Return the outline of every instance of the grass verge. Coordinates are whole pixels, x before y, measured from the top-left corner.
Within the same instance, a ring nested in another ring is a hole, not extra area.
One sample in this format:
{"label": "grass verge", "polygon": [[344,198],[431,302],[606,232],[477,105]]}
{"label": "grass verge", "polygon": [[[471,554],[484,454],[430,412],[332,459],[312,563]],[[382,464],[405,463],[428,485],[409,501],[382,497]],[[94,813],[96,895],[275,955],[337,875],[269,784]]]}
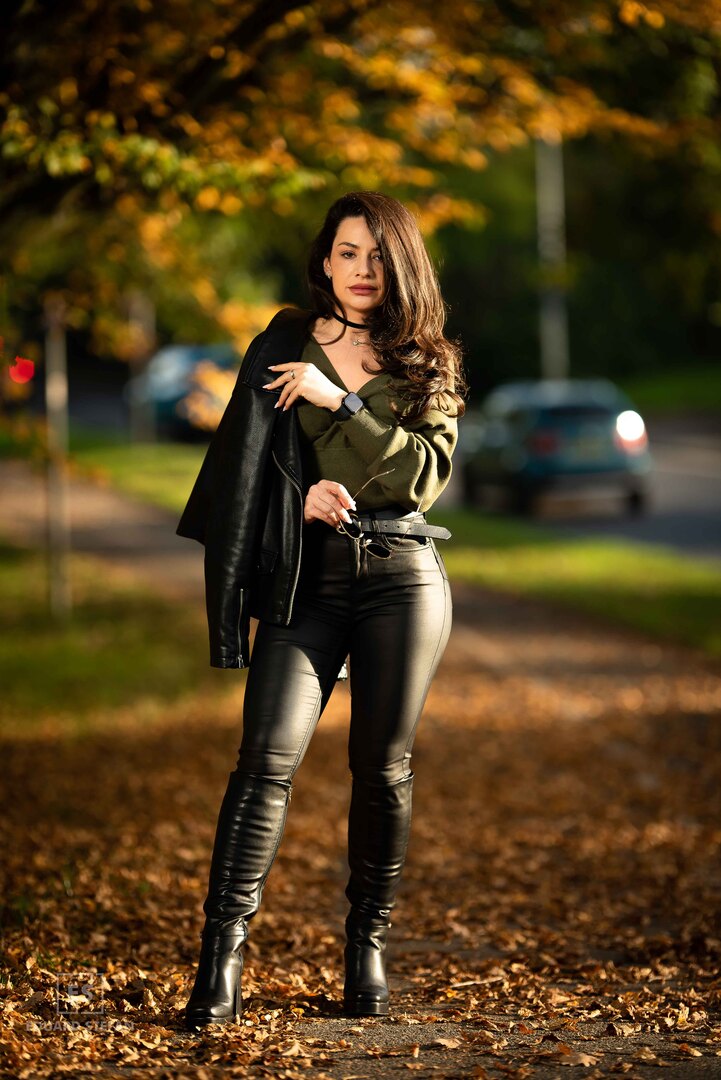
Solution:
{"label": "grass verge", "polygon": [[180,513],[198,473],[207,447],[207,443],[143,443],[135,444],[109,442],[98,445],[79,440],[71,449],[73,459],[84,470],[101,476],[125,493],[163,508]]}
{"label": "grass verge", "polygon": [[207,661],[207,630],[203,608],[157,597],[133,581],[130,574],[86,555],[73,554],[69,562],[74,612],[66,624],[53,620],[47,612],[45,556],[4,543],[0,544],[0,590],[4,598],[0,613],[0,684],[3,688],[3,731],[16,730],[30,735],[41,726],[45,731],[54,721],[77,734],[97,727],[98,719],[105,711],[142,704],[147,716],[157,707],[185,696],[232,689],[230,679],[225,685]]}
{"label": "grass verge", "polygon": [[685,557],[663,548],[614,539],[560,538],[552,529],[507,519],[482,517],[471,512],[446,510],[428,514],[428,521],[446,524],[454,534],[452,540],[438,543],[451,577],[514,593],[558,601],[670,641],[697,647],[714,656],[721,656],[721,568]]}
{"label": "grass verge", "polygon": [[667,372],[661,371],[645,376],[640,376],[619,381],[623,388],[642,412],[646,410],[661,414],[682,412],[721,413],[721,369],[717,363],[704,365],[692,364],[685,368]]}

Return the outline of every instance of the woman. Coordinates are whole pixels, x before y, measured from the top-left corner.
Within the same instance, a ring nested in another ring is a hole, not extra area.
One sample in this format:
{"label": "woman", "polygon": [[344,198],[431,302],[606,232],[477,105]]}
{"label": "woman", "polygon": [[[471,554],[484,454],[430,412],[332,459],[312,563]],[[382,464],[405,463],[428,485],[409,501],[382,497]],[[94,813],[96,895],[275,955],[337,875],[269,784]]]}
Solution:
{"label": "woman", "polygon": [[310,252],[308,274],[312,303],[300,360],[274,362],[262,390],[277,395],[278,417],[295,408],[301,443],[303,484],[302,557],[287,625],[259,618],[245,693],[241,747],[220,811],[212,859],[199,966],[185,1015],[188,1028],[234,1019],[241,1010],[242,947],[283,834],[293,780],[346,657],[350,664],[351,711],[349,749],[352,789],[349,819],[344,1004],[347,1015],[384,1015],[390,1010],[384,951],[408,844],[411,816],[411,749],[428,690],[449,637],[452,613],[450,586],[432,536],[449,537],[448,530],[427,525],[424,515],[448,482],[465,384],[458,347],[443,336],[445,312],[436,278],[415,219],[401,203],[378,192],[354,192],[332,205]]}

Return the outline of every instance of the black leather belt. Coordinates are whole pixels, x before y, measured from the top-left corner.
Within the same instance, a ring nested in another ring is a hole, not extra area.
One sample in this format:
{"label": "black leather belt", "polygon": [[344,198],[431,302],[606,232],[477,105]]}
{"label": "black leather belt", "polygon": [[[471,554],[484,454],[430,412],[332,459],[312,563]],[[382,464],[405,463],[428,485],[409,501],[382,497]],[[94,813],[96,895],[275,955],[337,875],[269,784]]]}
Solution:
{"label": "black leather belt", "polygon": [[445,527],[426,524],[424,512],[415,511],[398,514],[405,508],[396,506],[392,507],[361,511],[355,514],[363,531],[368,534],[379,533],[399,535],[418,535],[429,536],[440,539],[451,539],[451,532]]}

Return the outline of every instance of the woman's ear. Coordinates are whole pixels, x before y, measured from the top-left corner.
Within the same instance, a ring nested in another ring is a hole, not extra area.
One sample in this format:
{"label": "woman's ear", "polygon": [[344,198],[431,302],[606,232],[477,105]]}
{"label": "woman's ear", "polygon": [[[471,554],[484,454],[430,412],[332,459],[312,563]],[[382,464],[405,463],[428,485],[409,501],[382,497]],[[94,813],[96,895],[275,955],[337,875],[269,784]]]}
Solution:
{"label": "woman's ear", "polygon": [[323,266],[326,276],[330,278],[332,276],[330,260],[326,257],[324,260]]}

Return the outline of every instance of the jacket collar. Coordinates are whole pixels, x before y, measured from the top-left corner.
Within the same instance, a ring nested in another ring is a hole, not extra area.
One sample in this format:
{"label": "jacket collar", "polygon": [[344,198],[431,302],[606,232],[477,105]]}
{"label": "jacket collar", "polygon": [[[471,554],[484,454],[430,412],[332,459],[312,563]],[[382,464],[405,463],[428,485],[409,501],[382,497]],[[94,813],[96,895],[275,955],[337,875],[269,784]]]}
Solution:
{"label": "jacket collar", "polygon": [[269,370],[268,365],[277,362],[287,362],[299,359],[310,336],[310,325],[317,315],[312,309],[284,308],[274,316],[263,335],[260,345],[243,378],[244,383],[259,390],[272,381],[278,376]]}
{"label": "jacket collar", "polygon": [[[262,337],[261,343],[243,378],[243,382],[252,388],[261,389],[277,377],[267,366],[272,363],[299,360],[310,334],[310,326],[317,315],[313,310],[286,308],[278,312],[272,319]],[[301,451],[298,430],[297,409],[291,409],[274,414],[273,451],[280,468],[287,473],[302,493],[303,485],[301,470]]]}

